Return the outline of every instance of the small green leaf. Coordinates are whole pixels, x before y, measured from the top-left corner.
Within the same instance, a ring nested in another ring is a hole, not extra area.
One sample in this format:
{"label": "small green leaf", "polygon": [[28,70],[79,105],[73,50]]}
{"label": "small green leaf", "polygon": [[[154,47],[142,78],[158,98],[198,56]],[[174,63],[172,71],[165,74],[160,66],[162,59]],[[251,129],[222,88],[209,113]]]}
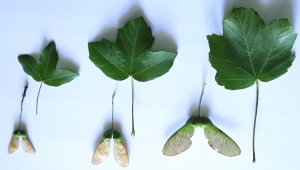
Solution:
{"label": "small green leaf", "polygon": [[38,62],[32,57],[28,55],[19,55],[18,59],[23,68],[23,70],[35,80],[38,82],[42,82],[37,96],[36,109],[36,115],[37,113],[38,103],[38,99],[42,83],[44,83],[50,86],[59,86],[63,84],[67,83],[71,81],[80,75],[77,72],[67,69],[56,68],[56,67],[58,60],[58,55],[56,49],[55,43],[54,42],[50,42],[45,48],[42,52],[40,58]]}
{"label": "small green leaf", "polygon": [[38,62],[32,57],[28,55],[19,55],[18,59],[23,68],[25,72],[29,75],[35,80],[39,82],[43,82],[48,85],[53,86],[59,86],[63,84],[67,83],[71,81],[80,75],[76,72],[68,69],[56,69],[56,67],[58,60],[58,55],[56,51],[55,43],[54,42],[50,42],[45,48],[41,54],[40,58]]}
{"label": "small green leaf", "polygon": [[233,90],[246,88],[252,86],[256,80],[260,80],[264,82],[270,81],[284,74],[291,65],[295,58],[296,57],[290,53],[296,37],[296,35],[293,30],[287,19],[274,20],[268,25],[266,25],[257,13],[253,9],[236,8],[231,11],[229,15],[223,22],[223,28],[224,36],[215,35],[215,34],[207,36],[210,49],[209,56],[209,60],[213,68],[215,68],[217,72],[215,79],[219,85],[223,86],[227,89]]}
{"label": "small green leaf", "polygon": [[179,154],[183,152],[188,149],[191,145],[192,143],[190,139],[194,134],[194,128],[192,124],[188,122],[187,123],[174,133],[167,141],[164,146],[163,151],[162,151],[164,155],[169,156],[174,156]]}
{"label": "small green leaf", "polygon": [[127,23],[123,28],[118,30],[118,34],[117,38],[116,43],[114,43],[104,39],[100,41],[96,42],[92,42],[88,43],[89,51],[90,55],[90,59],[98,68],[102,70],[104,74],[111,78],[115,80],[123,80],[131,76],[135,79],[143,82],[151,80],[163,75],[164,74],[169,71],[178,52],[159,51],[155,52],[150,51],[154,41],[154,37],[152,37],[151,29],[146,23],[142,17],[136,19]]}

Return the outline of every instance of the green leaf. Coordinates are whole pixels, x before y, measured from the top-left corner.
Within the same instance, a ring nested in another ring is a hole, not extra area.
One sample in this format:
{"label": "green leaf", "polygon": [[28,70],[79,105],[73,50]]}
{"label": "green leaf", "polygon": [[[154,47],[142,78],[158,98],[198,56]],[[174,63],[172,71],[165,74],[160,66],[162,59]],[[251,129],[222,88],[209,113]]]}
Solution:
{"label": "green leaf", "polygon": [[131,76],[135,79],[142,82],[148,81],[156,78],[164,74],[169,71],[178,52],[170,52],[164,51],[152,52],[151,47],[154,41],[154,37],[152,37],[151,29],[146,23],[142,17],[136,19],[127,23],[123,28],[118,30],[118,34],[116,42],[111,42],[105,39],[97,42],[92,42],[88,43],[90,59],[98,68],[102,70],[104,74],[111,78],[115,80],[123,80]]}
{"label": "green leaf", "polygon": [[90,59],[105,75],[115,80],[119,80],[119,81],[127,79],[129,77],[131,78],[132,94],[132,131],[131,135],[134,136],[135,135],[134,124],[133,98],[134,94],[133,89],[133,82],[132,78],[139,81],[144,82],[151,80],[163,75],[169,71],[173,64],[174,60],[177,55],[177,52],[165,51],[158,51],[156,52],[150,51],[154,41],[154,37],[152,35],[151,29],[146,23],[142,17],[139,17],[129,22],[122,28],[118,30],[118,34],[116,42],[111,42],[105,39],[95,42],[89,42],[88,44]]}
{"label": "green leaf", "polygon": [[38,62],[32,57],[28,55],[19,55],[18,59],[23,68],[25,72],[38,82],[43,82],[48,85],[53,86],[59,86],[63,84],[67,83],[71,81],[79,75],[77,72],[67,69],[56,69],[56,67],[58,60],[58,55],[56,51],[55,43],[54,42],[50,42],[45,48],[41,54],[40,58]]}
{"label": "green leaf", "polygon": [[71,81],[75,78],[79,76],[79,73],[69,69],[56,68],[56,67],[58,60],[58,56],[54,42],[50,42],[45,48],[42,52],[40,58],[38,62],[32,57],[28,55],[19,55],[18,59],[23,68],[23,70],[35,80],[41,83],[37,97],[36,106],[36,113],[37,115],[38,105],[38,99],[42,83],[44,83],[50,86],[59,86],[63,84],[67,83]]}
{"label": "green leaf", "polygon": [[[255,153],[255,132],[259,91],[259,81],[267,82],[275,79],[287,72],[287,70],[292,64],[295,58],[294,54],[291,54],[291,50],[297,36],[294,32],[288,20],[286,19],[273,20],[270,24],[266,25],[257,13],[253,9],[235,8],[230,13],[228,17],[223,22],[223,36],[215,35],[207,36],[210,48],[209,56],[209,60],[213,68],[215,68],[217,72],[215,78],[217,83],[227,89],[235,90],[249,87],[256,83],[256,106],[254,119],[253,136],[252,144],[253,154],[253,162],[256,162]],[[214,133],[212,130],[207,135]],[[213,143],[215,139],[211,138]]]}
{"label": "green leaf", "polygon": [[253,9],[235,8],[230,13],[228,17],[223,22],[223,36],[215,35],[215,34],[207,36],[210,49],[209,56],[209,60],[213,68],[215,68],[217,72],[215,79],[218,84],[232,90],[247,88],[251,86],[258,80],[265,82],[273,80],[287,72],[287,70],[292,64],[295,58],[296,57],[290,53],[296,37],[296,35],[293,30],[287,19],[274,20],[268,25],[266,25],[257,13]]}
{"label": "green leaf", "polygon": [[163,148],[163,154],[167,156],[174,156],[179,154],[183,152],[188,149],[191,145],[192,143],[190,139],[194,134],[194,128],[191,123],[187,122],[185,125],[178,130],[168,139]]}

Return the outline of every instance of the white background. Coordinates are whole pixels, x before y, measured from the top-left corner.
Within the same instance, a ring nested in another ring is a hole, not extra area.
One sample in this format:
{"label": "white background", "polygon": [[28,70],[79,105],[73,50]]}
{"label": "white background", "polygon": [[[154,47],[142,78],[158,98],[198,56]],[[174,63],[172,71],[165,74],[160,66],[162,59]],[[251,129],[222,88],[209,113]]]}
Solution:
{"label": "white background", "polygon": [[[21,169],[62,170],[123,169],[113,159],[113,148],[107,160],[96,166],[91,164],[91,158],[94,150],[101,140],[104,132],[111,127],[111,97],[116,87],[118,91],[115,100],[115,127],[122,135],[130,157],[130,165],[127,169],[137,170],[170,169],[179,170],[188,168],[209,170],[214,169],[242,170],[249,169],[299,169],[300,114],[299,95],[300,84],[299,80],[300,62],[297,55],[299,48],[299,39],[294,43],[293,51],[296,55],[295,61],[286,74],[268,83],[260,83],[260,96],[257,122],[256,145],[257,162],[252,164],[252,131],[255,106],[255,86],[243,90],[231,91],[216,84],[214,77],[216,72],[208,61],[209,48],[206,35],[214,34],[222,34],[222,21],[233,7],[241,7],[254,8],[267,23],[274,19],[288,18],[297,34],[299,28],[300,3],[296,0],[190,0],[183,1],[165,0],[89,0],[62,0],[42,1],[28,0],[24,1],[14,0],[4,1],[0,2],[0,72],[0,135],[0,169],[10,170]],[[152,50],[171,50],[179,52],[173,66],[167,74],[151,81],[142,83],[135,81],[135,102],[134,107],[136,136],[131,138],[131,88],[129,79],[118,82],[106,77],[89,59],[87,42],[105,39],[115,41],[118,27],[142,15],[152,30],[153,35],[156,39]],[[211,149],[207,142],[202,129],[198,129],[192,138],[193,144],[188,150],[178,156],[167,157],[162,154],[163,145],[172,134],[183,125],[190,116],[195,116],[203,82],[207,83],[201,107],[202,115],[210,118],[213,123],[236,141],[242,151],[240,156],[228,158]],[[41,52],[51,40],[55,41],[59,57],[58,67],[77,70],[81,75],[70,83],[57,87],[43,85],[39,100],[39,114],[35,115],[35,102],[40,83],[36,82],[24,72],[17,59],[19,54],[28,54],[38,59]],[[8,155],[7,151],[13,132],[17,127],[20,110],[20,103],[24,85],[28,82],[29,87],[23,108],[23,124],[36,151],[35,155],[24,152],[21,146],[15,153]]]}

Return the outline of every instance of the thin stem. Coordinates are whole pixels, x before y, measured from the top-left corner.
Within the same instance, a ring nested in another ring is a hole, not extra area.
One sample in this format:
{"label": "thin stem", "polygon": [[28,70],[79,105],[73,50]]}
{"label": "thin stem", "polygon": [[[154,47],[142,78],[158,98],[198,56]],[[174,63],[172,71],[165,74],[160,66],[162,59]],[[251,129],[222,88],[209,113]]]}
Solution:
{"label": "thin stem", "polygon": [[116,90],[113,94],[112,99],[112,131],[113,129],[113,125],[114,121],[113,120],[114,106],[114,99],[116,92]]}
{"label": "thin stem", "polygon": [[206,84],[207,83],[204,83],[202,88],[202,92],[200,98],[198,109],[198,117],[200,117],[200,110],[202,99],[204,92],[204,88]]}
{"label": "thin stem", "polygon": [[131,136],[135,137],[133,136],[135,136],[134,121],[134,91],[133,78],[130,76],[131,85],[132,89],[132,131]]}
{"label": "thin stem", "polygon": [[259,89],[258,80],[256,80],[256,104],[255,115],[254,119],[253,132],[252,149],[253,147],[253,161],[251,162],[255,163],[256,160],[255,155],[255,137],[256,121],[257,115],[258,105],[259,93]]}
{"label": "thin stem", "polygon": [[26,96],[26,92],[28,88],[27,84],[24,88],[24,91],[22,95],[21,106],[21,108],[19,120],[19,129],[21,129],[21,123],[22,109],[24,99]]}
{"label": "thin stem", "polygon": [[38,112],[38,101],[41,88],[43,83],[41,82],[38,93],[36,101],[36,115]]}

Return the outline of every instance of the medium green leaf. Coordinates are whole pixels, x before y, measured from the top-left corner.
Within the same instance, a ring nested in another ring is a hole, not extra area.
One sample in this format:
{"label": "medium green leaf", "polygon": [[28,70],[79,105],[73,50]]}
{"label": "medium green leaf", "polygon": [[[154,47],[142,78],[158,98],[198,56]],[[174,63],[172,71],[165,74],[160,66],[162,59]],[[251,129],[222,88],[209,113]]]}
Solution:
{"label": "medium green leaf", "polygon": [[223,36],[215,35],[211,35],[207,36],[210,48],[209,56],[209,60],[213,68],[216,68],[217,73],[215,78],[218,84],[232,90],[246,88],[252,86],[256,80],[260,80],[266,82],[270,81],[284,74],[291,65],[295,58],[296,57],[290,53],[296,37],[294,32],[287,19],[274,20],[268,25],[266,25],[257,13],[253,9],[236,8],[231,11],[229,15],[223,22]]}
{"label": "medium green leaf", "polygon": [[154,52],[150,51],[154,41],[154,37],[152,37],[151,29],[146,23],[142,17],[141,17],[127,23],[123,28],[118,30],[118,34],[117,38],[116,43],[114,43],[104,39],[100,41],[96,42],[91,42],[88,44],[90,56],[90,60],[109,77],[116,80],[123,80],[131,76],[135,79],[143,82],[151,80],[163,75],[164,74],[169,71],[178,52],[168,52],[164,51]]}
{"label": "medium green leaf", "polygon": [[194,134],[194,128],[191,123],[187,122],[187,123],[173,134],[166,142],[162,151],[164,155],[169,156],[174,156],[179,154],[183,152],[188,149],[191,145],[192,143],[190,139]]}
{"label": "medium green leaf", "polygon": [[177,55],[177,52],[164,51],[152,52],[151,48],[154,42],[154,38],[152,35],[151,29],[146,23],[142,17],[140,17],[128,22],[122,29],[118,29],[118,33],[117,37],[116,42],[111,42],[105,39],[95,42],[88,42],[89,53],[89,57],[92,62],[107,76],[115,80],[119,80],[119,81],[127,79],[129,77],[131,78],[132,94],[132,131],[131,135],[134,136],[135,135],[133,115],[133,100],[134,93],[133,90],[133,79],[143,82],[151,80],[163,75],[169,71],[173,64],[174,60]]}
{"label": "medium green leaf", "polygon": [[76,72],[68,69],[56,69],[56,67],[58,60],[58,55],[56,51],[55,43],[54,42],[50,42],[45,48],[41,54],[40,58],[38,62],[32,57],[28,55],[19,55],[18,59],[23,68],[25,72],[29,75],[35,80],[39,82],[41,81],[48,85],[53,86],[59,86],[63,84],[67,83],[71,81],[80,75]]}

